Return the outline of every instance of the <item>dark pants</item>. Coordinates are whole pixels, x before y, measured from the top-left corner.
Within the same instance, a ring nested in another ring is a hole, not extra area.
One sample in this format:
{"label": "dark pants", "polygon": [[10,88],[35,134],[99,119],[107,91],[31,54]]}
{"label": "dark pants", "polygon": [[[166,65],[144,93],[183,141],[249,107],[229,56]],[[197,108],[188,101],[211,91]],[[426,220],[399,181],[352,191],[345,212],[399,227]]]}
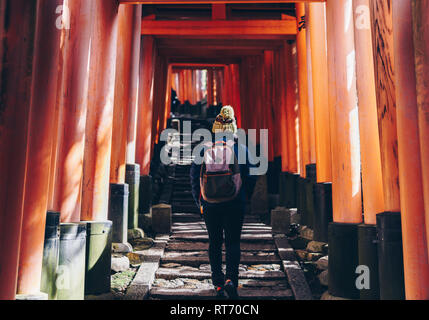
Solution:
{"label": "dark pants", "polygon": [[[237,287],[238,283],[239,268],[241,252],[240,245],[241,234],[244,216],[244,208],[239,202],[222,204],[207,206],[204,210],[203,214],[209,237],[209,256],[212,273],[213,286],[223,286],[225,279],[230,279]],[[222,268],[222,247],[224,236],[225,231],[226,266],[226,275],[224,275]]]}

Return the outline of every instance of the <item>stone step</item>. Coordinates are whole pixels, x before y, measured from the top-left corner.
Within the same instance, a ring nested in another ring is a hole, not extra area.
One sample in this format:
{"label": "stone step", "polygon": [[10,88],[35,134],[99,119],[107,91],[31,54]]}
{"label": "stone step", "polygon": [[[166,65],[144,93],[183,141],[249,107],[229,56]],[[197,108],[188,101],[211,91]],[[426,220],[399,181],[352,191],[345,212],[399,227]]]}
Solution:
{"label": "stone step", "polygon": [[[173,214],[179,213],[177,214],[186,213],[191,214],[195,216],[196,215],[200,216],[200,214],[199,209],[195,206],[172,206],[173,217],[173,221],[175,222],[177,221],[186,222],[193,222],[191,221],[193,220],[189,221],[189,219],[182,220],[180,219],[187,218],[186,216],[176,216]],[[177,218],[179,219],[175,220],[175,218]]]}
{"label": "stone step", "polygon": [[[264,243],[269,242],[273,242],[273,238],[271,234],[242,234],[241,239],[242,242],[259,242]],[[207,234],[203,235],[194,235],[191,233],[185,233],[181,234],[173,234],[171,238],[171,239],[180,240],[184,240],[202,242],[207,242],[208,240],[208,236]]]}
{"label": "stone step", "polygon": [[174,223],[179,222],[186,223],[190,223],[195,222],[202,221],[202,218],[200,214],[196,212],[194,213],[183,213],[175,212],[173,208],[173,210],[172,219]]}
{"label": "stone step", "polygon": [[[177,230],[173,231],[173,235],[176,236],[187,235],[194,236],[203,235],[207,234],[207,231],[203,229],[199,230],[185,230],[181,231]],[[267,230],[261,230],[247,229],[243,229],[242,231],[242,235],[272,235],[271,231]]]}
{"label": "stone step", "polygon": [[[153,287],[150,291],[151,299],[186,300],[190,300],[194,299],[199,300],[204,300],[216,298],[216,294],[213,288],[201,289],[174,289]],[[240,299],[261,300],[293,300],[293,295],[291,289],[263,288],[239,288],[238,292]]]}
{"label": "stone step", "polygon": [[193,198],[191,197],[187,197],[189,198],[185,198],[175,199],[173,198],[171,202],[172,206],[176,206],[177,207],[179,206],[188,207],[186,206],[198,208]]}
{"label": "stone step", "polygon": [[177,200],[185,198],[189,198],[193,199],[191,191],[174,191],[172,196],[174,200]]}
{"label": "stone step", "polygon": [[[156,278],[160,278],[169,280],[179,278],[188,278],[202,280],[207,279],[211,279],[211,272],[208,270],[199,270],[199,269],[187,266],[183,266],[178,268],[159,268],[156,273]],[[242,271],[238,274],[240,279],[278,280],[284,279],[287,277],[283,271],[272,270],[262,271],[255,271],[249,270],[247,271]]]}
{"label": "stone step", "polygon": [[[191,228],[183,227],[177,228],[179,227],[172,228],[173,233],[181,234],[186,233],[193,233],[200,234],[206,232],[208,232],[207,231],[204,225],[200,227],[195,227]],[[242,230],[242,233],[256,234],[260,233],[261,234],[266,234],[271,233],[271,231],[267,229],[260,229],[251,227],[249,228],[244,227]]]}
{"label": "stone step", "polygon": [[[203,264],[209,264],[209,259],[207,251],[201,252],[187,252],[169,251],[164,253],[163,257],[160,259],[163,264],[171,263],[175,263],[183,265],[198,267]],[[258,252],[260,253],[246,252],[247,251],[241,253],[241,263],[250,265],[255,264],[264,264],[281,263],[280,259],[275,252]],[[225,254],[223,254],[223,260],[225,263]]]}
{"label": "stone step", "polygon": [[[170,241],[167,245],[166,251],[207,251],[209,246],[208,242],[196,242],[180,241],[182,242],[174,241]],[[271,243],[241,243],[241,251],[272,251],[276,250],[275,244]],[[224,244],[222,248],[225,248]]]}

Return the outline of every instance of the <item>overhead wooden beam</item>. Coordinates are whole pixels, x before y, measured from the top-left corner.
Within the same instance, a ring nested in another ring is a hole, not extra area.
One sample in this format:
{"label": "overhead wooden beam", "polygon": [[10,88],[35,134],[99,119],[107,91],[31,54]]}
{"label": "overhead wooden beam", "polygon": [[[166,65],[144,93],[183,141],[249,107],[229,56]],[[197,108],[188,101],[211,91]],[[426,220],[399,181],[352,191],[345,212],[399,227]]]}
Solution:
{"label": "overhead wooden beam", "polygon": [[224,64],[206,63],[172,63],[173,72],[176,71],[184,69],[192,69],[199,70],[211,68],[224,68],[225,66]]}
{"label": "overhead wooden beam", "polygon": [[297,27],[296,18],[285,20],[259,20],[237,21],[229,21],[225,20],[219,21],[168,21],[142,20],[142,35],[166,36],[170,35],[179,36],[229,36],[241,36],[245,35],[250,36],[289,36],[297,34]]}
{"label": "overhead wooden beam", "polygon": [[288,3],[309,2],[326,2],[326,0],[310,0],[312,1],[306,0],[260,0],[256,1],[248,0],[152,0],[146,1],[140,0],[119,0],[120,3],[127,4],[186,4],[211,4],[215,3],[216,4],[251,3],[257,4],[264,3]]}
{"label": "overhead wooden beam", "polygon": [[251,40],[235,39],[194,39],[172,38],[157,38],[157,47],[161,49],[166,48],[170,49],[170,50],[178,48],[186,48],[190,50],[198,50],[202,48],[206,49],[221,50],[232,50],[230,51],[245,49],[256,49],[275,50],[280,48],[284,40],[275,40],[255,39]]}
{"label": "overhead wooden beam", "polygon": [[217,3],[219,4],[212,4],[212,20],[226,20],[226,4],[222,3]]}

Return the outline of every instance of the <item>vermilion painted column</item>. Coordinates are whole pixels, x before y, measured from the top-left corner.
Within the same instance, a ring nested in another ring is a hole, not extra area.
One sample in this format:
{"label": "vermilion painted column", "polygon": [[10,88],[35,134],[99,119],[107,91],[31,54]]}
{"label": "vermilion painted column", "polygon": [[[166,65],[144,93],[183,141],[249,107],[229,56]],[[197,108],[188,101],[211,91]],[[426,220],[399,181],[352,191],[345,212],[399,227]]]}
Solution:
{"label": "vermilion painted column", "polygon": [[288,71],[286,67],[287,63],[286,61],[287,57],[286,51],[288,48],[288,44],[285,40],[283,47],[279,51],[279,70],[278,74],[280,83],[278,89],[278,93],[280,96],[280,103],[281,105],[277,121],[281,122],[280,123],[280,137],[281,159],[281,172],[288,172],[289,168],[288,147],[288,136],[289,126],[287,114],[287,95],[289,90],[287,80],[287,75]]}
{"label": "vermilion painted column", "polygon": [[[247,80],[248,78],[249,58],[244,56],[239,66],[240,86],[240,90],[241,102],[243,106],[249,105],[248,104],[250,92],[248,92],[248,84]],[[245,130],[249,129],[248,118],[248,112],[245,112],[243,107],[243,111],[241,115],[241,127]]]}
{"label": "vermilion painted column", "polygon": [[286,72],[285,70],[286,82],[286,110],[287,132],[287,145],[288,167],[287,171],[291,173],[299,173],[298,160],[298,156],[299,152],[298,148],[299,126],[299,114],[297,96],[297,89],[295,65],[297,56],[296,51],[296,44],[285,44],[284,53],[285,59],[285,64]]}
{"label": "vermilion painted column", "polygon": [[274,126],[274,107],[275,109],[274,100],[274,77],[273,73],[274,63],[274,52],[270,50],[266,50],[264,53],[264,75],[265,75],[263,84],[265,89],[264,110],[264,125],[263,129],[268,129],[269,133],[268,141],[269,143],[268,149],[269,151],[268,158],[269,162],[274,160],[274,137],[275,133]]}
{"label": "vermilion painted column", "polygon": [[329,245],[329,293],[335,296],[354,299],[358,299],[361,293],[356,286],[356,269],[359,264],[358,224],[362,223],[361,180],[359,125],[358,105],[356,88],[354,35],[352,2],[348,0],[328,0],[326,4],[327,29],[329,98],[332,162],[332,203],[333,223],[329,224],[327,237]]}
{"label": "vermilion painted column", "polygon": [[[153,66],[154,60],[154,42],[153,37],[147,36],[142,37],[141,52],[140,74],[139,95],[139,102],[137,126],[136,157],[136,162],[140,165],[141,175],[148,175],[150,169],[151,151],[152,129],[153,101],[154,79],[154,70]],[[179,88],[182,88],[182,82],[180,82]],[[180,95],[178,99],[183,99]],[[182,72],[179,73],[181,76]]]}
{"label": "vermilion painted column", "polygon": [[419,127],[420,144],[423,188],[424,202],[425,208],[426,234],[427,246],[429,251],[429,162],[429,146],[426,140],[429,135],[429,110],[427,106],[429,105],[429,89],[428,85],[429,81],[429,3],[426,1],[416,1],[412,0],[412,5],[414,43],[415,49],[415,65],[417,84],[418,123]]}
{"label": "vermilion painted column", "polygon": [[362,183],[364,210],[364,223],[369,224],[376,225],[376,214],[384,211],[384,200],[380,150],[378,125],[377,116],[377,106],[374,73],[374,62],[372,52],[372,42],[369,0],[353,0],[355,35],[357,88],[359,105],[359,118],[361,149]]}
{"label": "vermilion painted column", "polygon": [[396,102],[395,89],[394,70],[392,8],[390,0],[372,0],[371,12],[372,28],[372,34],[374,58],[376,91],[380,145],[385,211],[400,212],[400,207],[398,160],[397,128],[396,113]]}
{"label": "vermilion painted column", "polygon": [[36,10],[36,2],[23,0],[3,1],[0,5],[2,10],[0,20],[0,38],[2,42],[0,52],[2,61],[0,78],[2,90],[0,97],[0,103],[1,107],[0,116],[2,120],[0,124],[0,173],[2,180],[0,187],[0,300],[15,300],[18,267],[21,227],[24,199],[24,191],[26,167],[28,120],[30,109],[31,87],[33,71],[33,53],[35,36]]}
{"label": "vermilion painted column", "polygon": [[20,250],[17,294],[36,294],[40,293],[43,251],[50,173],[52,140],[57,138],[54,134],[55,110],[57,99],[57,92],[58,78],[62,75],[58,74],[61,29],[56,26],[56,8],[64,2],[61,0],[45,2],[38,2],[35,49],[34,54],[34,71],[32,87],[32,92],[29,122],[29,132],[27,154],[27,162],[24,204]]}
{"label": "vermilion painted column", "polygon": [[315,129],[314,106],[313,78],[313,67],[311,35],[311,30],[309,26],[309,3],[305,3],[306,27],[306,39],[307,61],[307,68],[308,90],[308,102],[309,118],[310,140],[310,163],[315,165],[316,161],[316,152]]}
{"label": "vermilion painted column", "polygon": [[[298,69],[299,104],[300,134],[300,173],[301,177],[305,177],[306,175],[305,165],[311,163],[311,153],[310,132],[308,92],[307,56],[306,41],[305,18],[305,3],[296,3],[296,11],[298,24],[297,45]],[[300,24],[303,20],[304,25]]]}
{"label": "vermilion painted column", "polygon": [[83,163],[85,136],[85,122],[87,110],[88,86],[89,49],[92,17],[91,18],[93,3],[85,0],[68,1],[68,6],[70,13],[70,29],[65,29],[64,59],[62,92],[61,101],[61,114],[59,124],[59,141],[58,149],[54,201],[53,210],[61,212],[61,222],[80,222]]}
{"label": "vermilion painted column", "polygon": [[209,68],[207,74],[208,74],[207,87],[207,102],[208,106],[213,105],[214,101],[213,90],[213,69]]}
{"label": "vermilion painted column", "polygon": [[[155,67],[154,90],[154,100],[153,104],[154,108],[153,114],[152,135],[152,140],[153,144],[158,143],[164,120],[165,104],[165,86],[164,82],[166,77],[165,76],[166,71],[165,68],[165,58],[157,56]],[[191,82],[192,78],[192,74],[190,70],[186,70],[185,77],[188,79],[187,82]],[[187,84],[188,97],[190,97],[189,86]],[[188,102],[192,103],[191,101]]]}
{"label": "vermilion painted column", "polygon": [[83,183],[81,221],[107,221],[108,213],[109,187],[110,161],[112,141],[112,125],[114,100],[117,41],[118,3],[114,1],[96,0],[94,4],[94,24],[91,41],[91,53],[89,74],[88,111],[86,123],[86,130]]}
{"label": "vermilion painted column", "polygon": [[224,92],[223,94],[224,88],[224,69],[222,70],[215,70],[215,74],[216,90],[216,98],[217,104],[221,103],[225,104],[223,103],[224,97]]}
{"label": "vermilion painted column", "polygon": [[[354,37],[352,7],[348,6],[348,0],[334,1],[330,0],[327,4],[327,9],[331,16],[327,15],[327,25],[328,55],[333,56],[335,65],[328,67],[329,83],[335,90],[336,103],[330,105],[332,162],[332,175],[333,215],[334,222],[347,223],[362,223],[360,165],[360,152],[359,129],[356,86],[355,71],[355,60]],[[333,62],[328,59],[328,64]]]}
{"label": "vermilion painted column", "polygon": [[135,142],[136,115],[136,105],[138,90],[138,82],[140,51],[141,23],[141,5],[122,5],[119,7],[118,40],[116,66],[116,79],[114,105],[113,128],[110,179],[111,183],[121,184],[125,183],[126,163],[134,163],[135,148],[127,147]]}
{"label": "vermilion painted column", "polygon": [[240,88],[239,66],[237,64],[233,64],[232,66],[231,64],[232,84],[233,88],[232,89],[233,99],[232,97],[235,114],[235,115],[237,119],[237,125],[240,129],[242,125],[241,122],[242,117],[241,114],[241,109]]}
{"label": "vermilion painted column", "polygon": [[130,67],[132,71],[130,76],[132,80],[130,87],[130,99],[129,104],[130,106],[128,116],[127,150],[126,159],[126,163],[131,164],[136,163],[136,152],[137,130],[137,124],[139,105],[139,84],[141,80],[139,76],[140,72],[140,63],[141,41],[141,21],[142,5],[136,5],[134,11],[133,37],[131,53],[131,65]]}
{"label": "vermilion painted column", "polygon": [[314,105],[315,142],[317,165],[317,182],[331,182],[332,177],[331,162],[330,130],[329,121],[328,84],[328,69],[327,58],[326,35],[326,15],[324,3],[309,3],[308,26],[310,30],[312,65],[312,82]]}
{"label": "vermilion painted column", "polygon": [[231,80],[230,65],[228,65],[225,67],[224,78],[224,82],[225,86],[224,87],[224,97],[223,101],[222,101],[224,105],[230,105],[232,104],[231,97]]}
{"label": "vermilion painted column", "polygon": [[418,114],[416,88],[416,79],[414,59],[413,33],[411,0],[392,1],[393,9],[392,19],[393,25],[394,57],[396,94],[396,106],[398,138],[398,151],[401,215],[403,246],[405,291],[407,300],[429,300],[429,266],[427,246],[425,239],[426,230],[425,225],[424,204],[420,150],[420,142],[418,128]]}
{"label": "vermilion painted column", "polygon": [[184,103],[185,100],[186,102],[186,89],[185,76],[185,72],[184,70],[180,70],[179,84],[180,89],[180,93],[181,95],[179,96],[182,103]]}
{"label": "vermilion painted column", "polygon": [[[171,88],[169,84],[170,84],[172,75],[172,65],[167,62],[169,61],[166,61],[166,67],[167,69],[165,81],[164,80],[165,86],[165,90],[164,88],[165,96],[165,108],[164,113],[163,130],[166,129],[167,125],[167,121],[170,116],[171,110]],[[197,76],[200,73],[196,73]]]}

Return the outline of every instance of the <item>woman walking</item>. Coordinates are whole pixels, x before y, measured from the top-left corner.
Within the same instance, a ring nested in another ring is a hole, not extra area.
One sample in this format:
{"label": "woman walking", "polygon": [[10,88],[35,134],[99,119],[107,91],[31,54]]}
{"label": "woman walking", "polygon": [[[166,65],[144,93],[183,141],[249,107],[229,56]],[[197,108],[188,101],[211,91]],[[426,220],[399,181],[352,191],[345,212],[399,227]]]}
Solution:
{"label": "woman walking", "polygon": [[[208,233],[209,239],[209,257],[211,268],[213,284],[218,298],[224,298],[226,293],[230,299],[238,299],[237,289],[238,285],[240,257],[241,253],[240,244],[241,234],[245,211],[246,196],[251,197],[256,181],[256,177],[249,174],[249,169],[251,165],[249,161],[249,154],[246,146],[238,144],[236,137],[237,129],[233,108],[229,106],[224,106],[214,122],[212,132],[225,134],[222,139],[214,137],[212,146],[203,151],[204,158],[202,165],[192,164],[190,173],[193,198],[201,209]],[[222,247],[225,235],[226,263],[226,273],[224,274],[222,267]],[[246,152],[246,163],[241,165],[237,162],[239,151]]]}

